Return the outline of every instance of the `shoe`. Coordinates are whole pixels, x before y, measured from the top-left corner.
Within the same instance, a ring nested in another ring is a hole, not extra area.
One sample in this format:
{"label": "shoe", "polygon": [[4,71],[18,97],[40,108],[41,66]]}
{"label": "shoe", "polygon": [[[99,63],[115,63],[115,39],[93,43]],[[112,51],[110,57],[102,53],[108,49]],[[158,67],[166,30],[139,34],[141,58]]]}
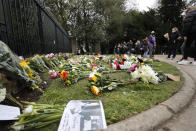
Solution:
{"label": "shoe", "polygon": [[176,62],[179,62],[183,60],[183,59],[182,57],[181,59]]}
{"label": "shoe", "polygon": [[195,66],[196,66],[196,61],[192,62],[192,65]]}
{"label": "shoe", "polygon": [[191,63],[189,61],[185,61],[183,60],[177,63],[180,65],[187,65]]}

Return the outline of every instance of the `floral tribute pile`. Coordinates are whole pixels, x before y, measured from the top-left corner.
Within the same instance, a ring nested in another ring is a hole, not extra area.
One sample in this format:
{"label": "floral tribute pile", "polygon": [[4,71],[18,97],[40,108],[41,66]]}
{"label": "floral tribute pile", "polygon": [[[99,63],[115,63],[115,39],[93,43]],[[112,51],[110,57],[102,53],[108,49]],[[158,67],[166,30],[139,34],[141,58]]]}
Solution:
{"label": "floral tribute pile", "polygon": [[[88,86],[93,95],[97,96],[105,92],[110,92],[114,90],[129,84],[133,84],[139,82],[143,82],[149,84],[157,84],[165,79],[162,78],[166,76],[161,75],[153,70],[151,66],[146,64],[148,60],[144,60],[132,55],[132,56],[125,55],[121,56],[104,56],[99,54],[95,56],[75,56],[73,57],[69,55],[64,53],[60,53],[56,54],[51,53],[46,55],[36,55],[30,58],[26,58],[21,57],[16,63],[18,62],[18,69],[17,73],[20,75],[19,73],[24,72],[25,80],[31,82],[31,88],[40,90],[44,93],[42,89],[38,87],[42,81],[40,77],[40,74],[47,72],[50,79],[58,79],[63,82],[66,88],[70,87],[77,82],[82,79],[88,79]],[[19,117],[19,121],[15,123],[13,127],[15,130],[36,128],[40,128],[52,123],[60,120],[63,110],[63,106],[53,106],[44,104],[40,105],[40,104],[24,102],[29,105]],[[123,80],[112,79],[109,74],[112,73],[119,72],[120,71],[130,74],[130,80],[127,81]],[[0,87],[0,103],[4,100],[6,96],[6,88]]]}

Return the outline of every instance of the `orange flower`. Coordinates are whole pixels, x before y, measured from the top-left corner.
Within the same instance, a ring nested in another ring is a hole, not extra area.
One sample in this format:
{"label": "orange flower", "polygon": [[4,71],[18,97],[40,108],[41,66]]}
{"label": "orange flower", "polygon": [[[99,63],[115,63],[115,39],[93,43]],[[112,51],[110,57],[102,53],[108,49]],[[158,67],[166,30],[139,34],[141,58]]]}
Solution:
{"label": "orange flower", "polygon": [[63,70],[61,73],[61,76],[60,76],[62,80],[63,78],[64,82],[67,80],[68,72]]}
{"label": "orange flower", "polygon": [[92,86],[90,87],[92,92],[93,92],[94,95],[99,96],[97,95],[101,92],[100,91],[96,86]]}

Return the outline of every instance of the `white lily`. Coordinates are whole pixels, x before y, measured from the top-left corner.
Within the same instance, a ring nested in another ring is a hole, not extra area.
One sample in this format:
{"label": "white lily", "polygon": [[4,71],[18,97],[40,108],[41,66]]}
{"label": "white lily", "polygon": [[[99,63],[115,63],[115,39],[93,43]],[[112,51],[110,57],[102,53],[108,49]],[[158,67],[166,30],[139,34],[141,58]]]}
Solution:
{"label": "white lily", "polygon": [[24,129],[24,125],[19,125],[17,126],[12,126],[12,127],[15,131],[19,131]]}
{"label": "white lily", "polygon": [[31,113],[33,110],[33,106],[32,105],[28,105],[30,106],[26,106],[28,107],[24,109],[23,112],[25,114]]}

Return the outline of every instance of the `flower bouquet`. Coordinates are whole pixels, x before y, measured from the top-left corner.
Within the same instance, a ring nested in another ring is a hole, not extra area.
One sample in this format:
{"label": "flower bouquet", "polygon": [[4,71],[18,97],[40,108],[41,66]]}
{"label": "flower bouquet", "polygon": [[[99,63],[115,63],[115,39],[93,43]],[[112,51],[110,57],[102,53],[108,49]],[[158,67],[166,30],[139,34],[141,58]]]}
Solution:
{"label": "flower bouquet", "polygon": [[22,113],[19,117],[18,115],[19,121],[15,123],[12,127],[13,129],[18,131],[21,130],[25,130],[36,129],[44,127],[53,123],[59,122],[62,116],[64,109],[65,106],[63,105],[54,105],[42,104],[38,104],[31,102],[25,102],[23,103],[28,105],[26,107],[23,111],[23,115]]}
{"label": "flower bouquet", "polygon": [[89,86],[93,94],[97,96],[101,93],[105,91],[111,91],[117,88],[118,87],[123,86],[129,84],[134,82],[132,81],[123,81],[112,79],[107,75],[106,77],[102,77],[102,75],[101,74],[96,71],[98,70],[94,70],[90,73],[89,78]]}
{"label": "flower bouquet", "polygon": [[135,68],[135,69],[131,74],[132,79],[135,80],[140,80],[144,82],[145,83],[147,83],[158,84],[160,80],[158,76],[158,72],[157,74],[151,67],[147,65],[142,65],[144,66],[136,67]]}

